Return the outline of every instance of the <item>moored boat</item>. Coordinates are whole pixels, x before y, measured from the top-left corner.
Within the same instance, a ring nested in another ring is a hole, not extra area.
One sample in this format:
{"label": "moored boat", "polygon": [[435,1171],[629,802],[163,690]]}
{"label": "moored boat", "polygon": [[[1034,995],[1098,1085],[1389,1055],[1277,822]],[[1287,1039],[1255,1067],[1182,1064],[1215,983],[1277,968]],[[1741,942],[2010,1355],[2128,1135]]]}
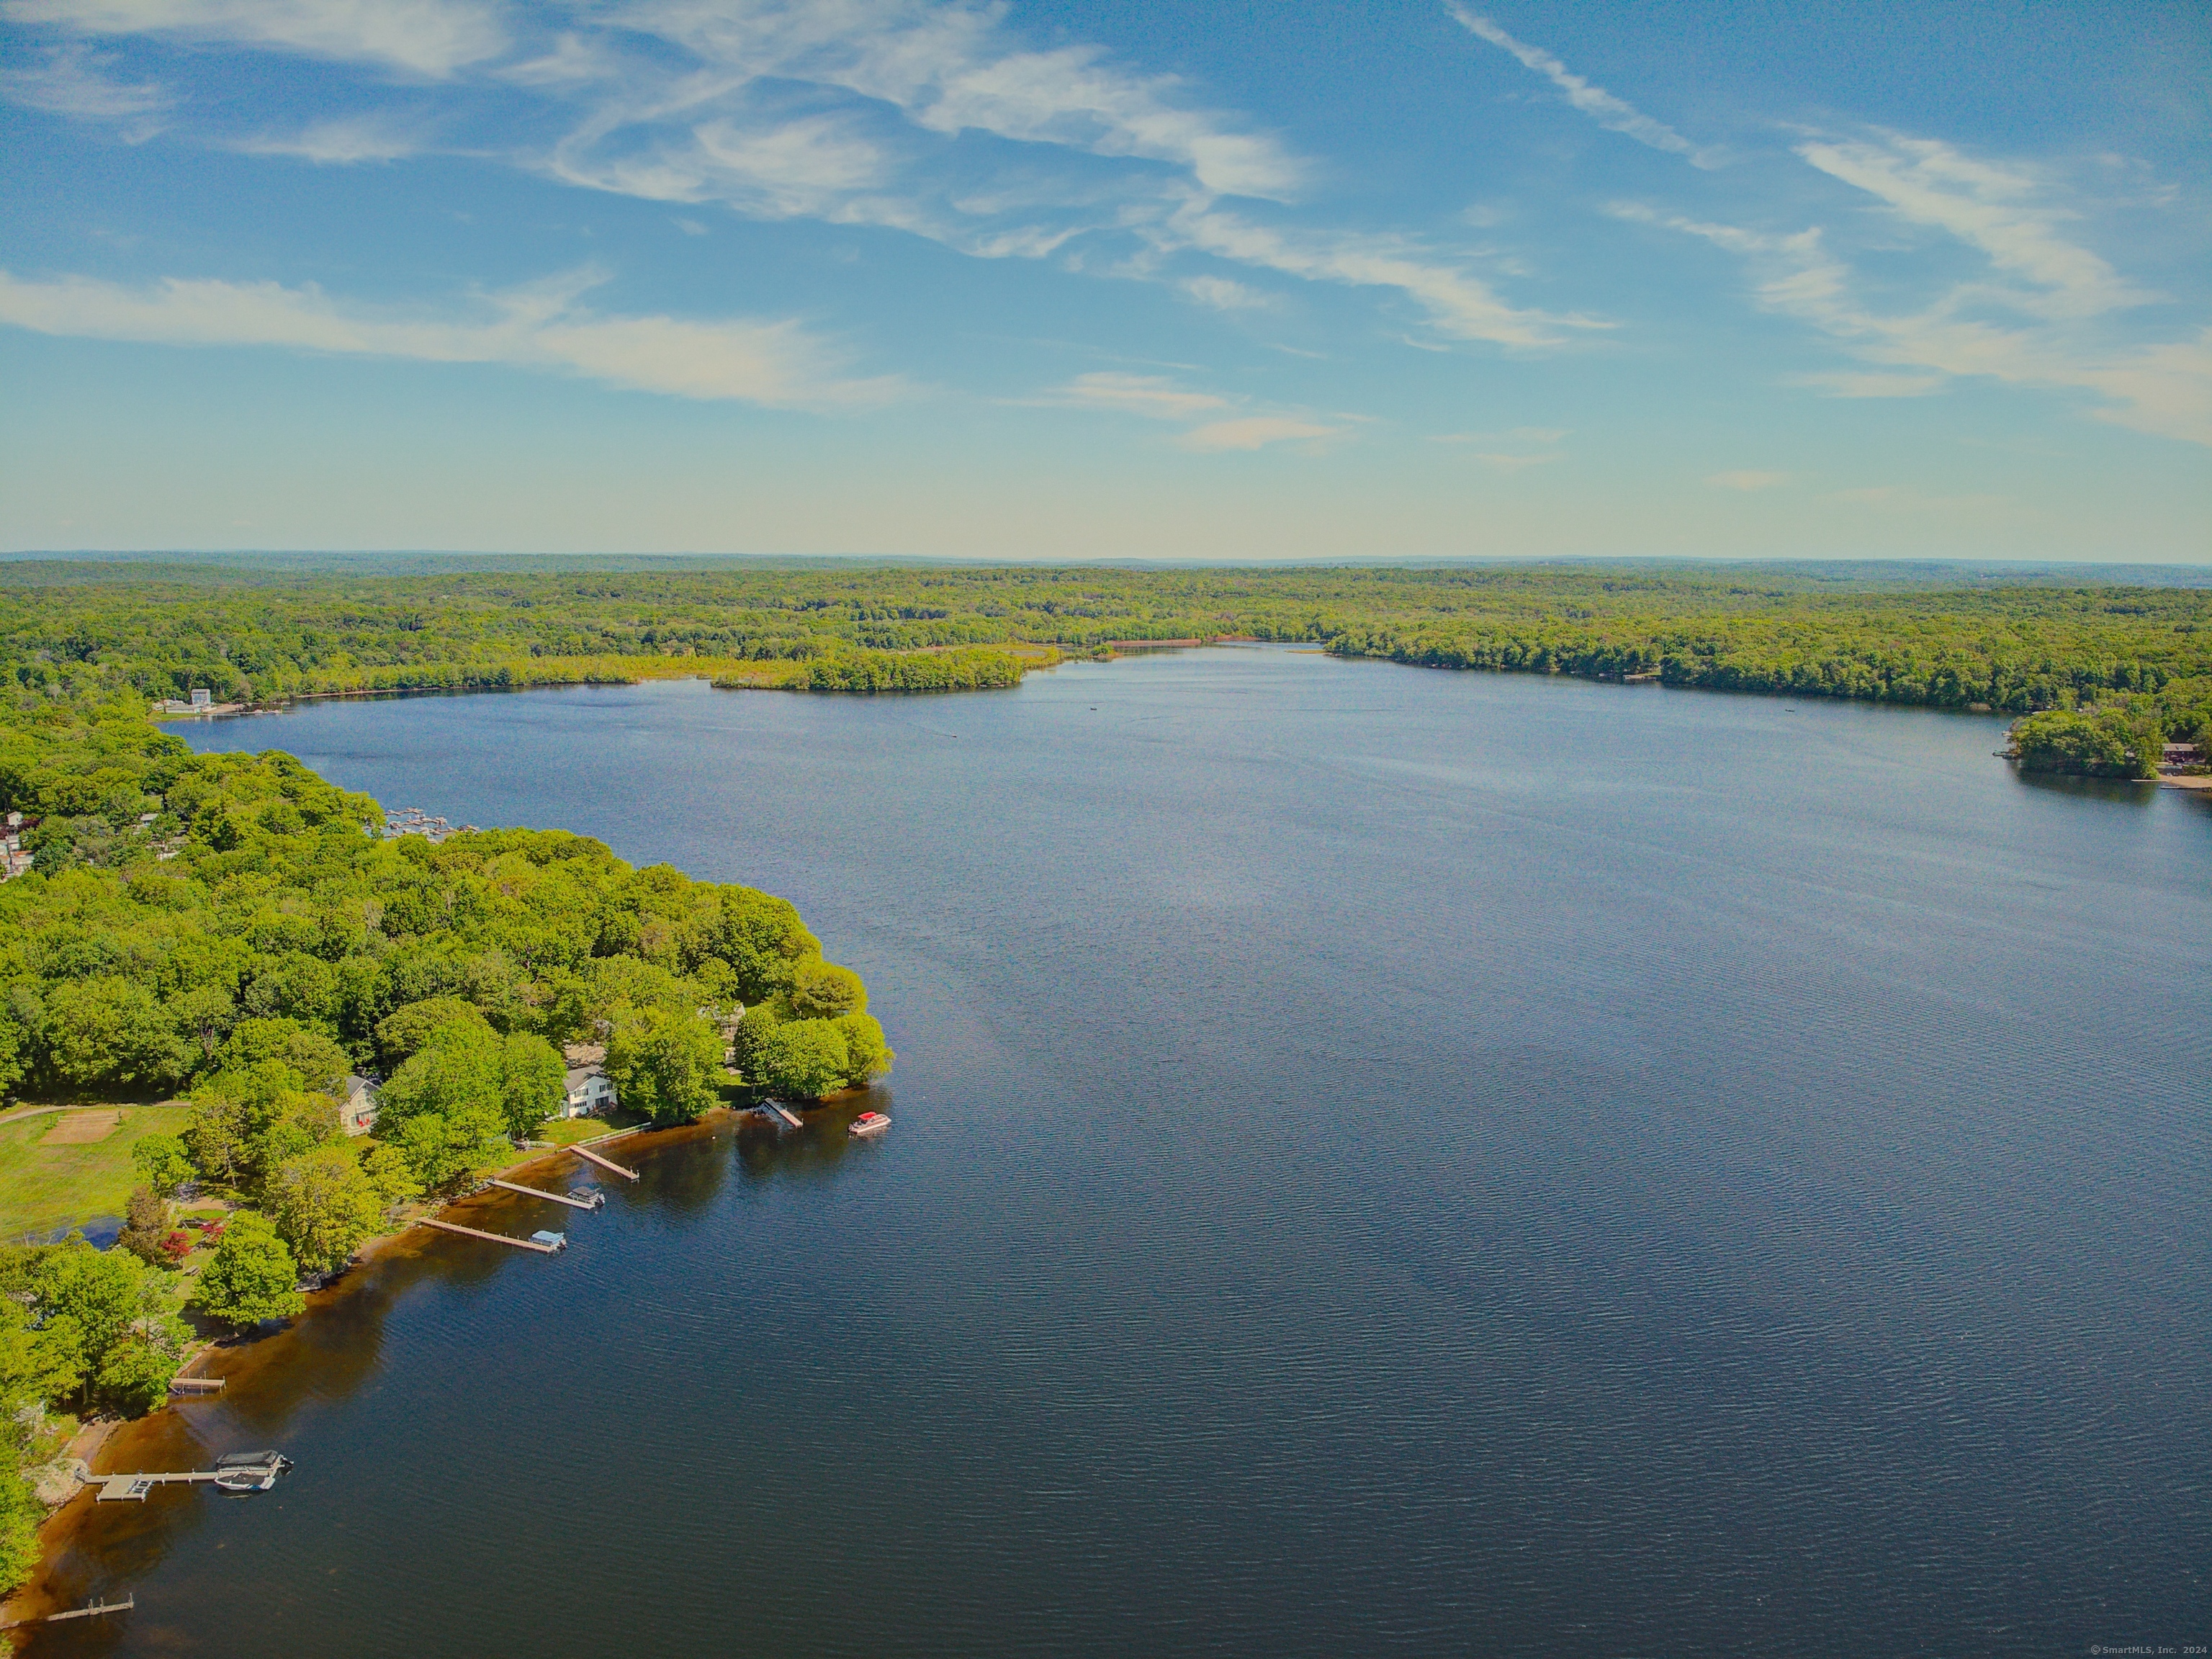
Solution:
{"label": "moored boat", "polygon": [[219,1491],[235,1493],[266,1491],[273,1487],[278,1475],[294,1467],[292,1462],[272,1449],[228,1454],[216,1460],[216,1478],[213,1483]]}
{"label": "moored boat", "polygon": [[854,1119],[848,1127],[848,1137],[854,1139],[866,1138],[882,1133],[889,1129],[892,1120],[886,1115],[873,1111],[865,1111]]}

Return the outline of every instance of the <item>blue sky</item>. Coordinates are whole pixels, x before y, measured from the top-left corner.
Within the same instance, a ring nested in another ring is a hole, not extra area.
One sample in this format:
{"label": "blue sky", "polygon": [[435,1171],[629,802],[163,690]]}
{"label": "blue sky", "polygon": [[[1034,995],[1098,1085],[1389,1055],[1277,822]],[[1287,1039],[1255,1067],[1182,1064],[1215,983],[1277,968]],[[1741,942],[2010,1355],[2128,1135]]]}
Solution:
{"label": "blue sky", "polygon": [[657,0],[528,6],[484,0],[0,0],[0,544],[11,548],[408,548],[1207,558],[1655,554],[2205,561],[2212,541],[2212,27],[2202,4],[1450,4],[924,3],[924,0]]}

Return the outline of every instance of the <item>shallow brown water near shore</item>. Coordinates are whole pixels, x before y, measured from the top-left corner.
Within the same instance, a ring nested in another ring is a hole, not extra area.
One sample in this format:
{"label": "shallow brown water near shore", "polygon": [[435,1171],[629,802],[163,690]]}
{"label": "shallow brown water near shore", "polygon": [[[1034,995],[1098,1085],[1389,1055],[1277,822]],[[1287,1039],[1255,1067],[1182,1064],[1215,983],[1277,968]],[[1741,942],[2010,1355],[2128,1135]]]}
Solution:
{"label": "shallow brown water near shore", "polygon": [[2212,1065],[2212,811],[2183,791],[2044,787],[1991,759],[1999,720],[1449,674],[1249,649],[1066,667],[1004,695],[854,702],[724,696],[686,685],[336,705],[194,732],[196,742],[291,747],[334,781],[460,819],[573,827],[627,855],[789,895],[835,956],[862,971],[897,1051],[896,1129],[874,1144],[719,1125],[646,1149],[592,1216],[515,1200],[508,1231],[566,1227],[558,1258],[446,1239],[379,1261],[213,1401],[178,1413],[206,1443],[283,1445],[300,1468],[262,1498],[175,1494],[82,1533],[75,1593],[139,1598],[128,1618],[42,1634],[40,1653],[596,1656],[613,1651],[808,1655],[2039,1652],[2200,1637],[2212,1624],[2212,1140],[2202,1085]]}

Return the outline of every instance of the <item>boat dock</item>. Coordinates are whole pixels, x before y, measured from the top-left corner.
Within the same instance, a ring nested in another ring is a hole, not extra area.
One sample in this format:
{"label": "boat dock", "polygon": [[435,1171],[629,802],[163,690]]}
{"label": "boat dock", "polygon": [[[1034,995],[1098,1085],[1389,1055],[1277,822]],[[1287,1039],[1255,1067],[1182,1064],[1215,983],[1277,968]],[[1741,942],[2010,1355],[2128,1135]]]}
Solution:
{"label": "boat dock", "polygon": [[795,1114],[781,1103],[771,1100],[763,1102],[763,1109],[775,1119],[793,1128],[804,1128],[803,1121]]}
{"label": "boat dock", "polygon": [[418,1218],[419,1224],[467,1237],[545,1254],[556,1254],[561,1247],[483,1231],[427,1217]]}
{"label": "boat dock", "polygon": [[637,1172],[616,1164],[580,1143],[564,1149],[583,1158],[590,1162],[615,1174],[634,1182],[640,1178]]}
{"label": "boat dock", "polygon": [[224,1386],[225,1379],[221,1377],[188,1376],[179,1376],[173,1378],[168,1385],[168,1393],[177,1395],[209,1395],[221,1392]]}
{"label": "boat dock", "polygon": [[588,1199],[547,1191],[496,1178],[488,1178],[487,1185],[529,1197],[545,1200],[583,1210],[594,1210],[603,1207],[605,1200],[604,1194],[593,1192]]}

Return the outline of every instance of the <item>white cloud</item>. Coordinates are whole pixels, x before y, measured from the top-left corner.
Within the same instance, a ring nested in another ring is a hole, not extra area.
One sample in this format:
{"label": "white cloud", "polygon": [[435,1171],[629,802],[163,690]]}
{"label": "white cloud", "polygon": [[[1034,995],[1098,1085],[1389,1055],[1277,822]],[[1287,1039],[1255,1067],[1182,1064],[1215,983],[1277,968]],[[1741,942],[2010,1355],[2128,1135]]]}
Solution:
{"label": "white cloud", "polygon": [[2063,240],[2055,228],[2063,212],[2028,200],[2042,185],[2024,170],[1976,163],[1944,146],[1891,136],[1885,144],[1826,145],[1824,170],[1875,195],[1895,220],[1944,231],[1986,256],[1994,275],[1948,284],[1917,310],[1877,309],[1860,291],[1867,285],[1818,228],[1781,234],[1666,214],[1634,204],[1614,204],[1614,216],[1701,238],[1745,259],[1753,274],[1753,295],[1763,307],[1804,320],[1837,340],[1877,372],[1809,377],[1833,396],[1923,396],[1949,379],[1985,378],[2005,385],[2085,391],[2104,401],[2096,418],[2147,434],[2212,446],[2212,329],[2175,341],[2147,343],[2120,339],[2102,319],[2146,299],[2094,255]]}
{"label": "white cloud", "polygon": [[2045,186],[2026,170],[2003,168],[1973,160],[1938,142],[1885,133],[1881,142],[1811,142],[1798,146],[1797,153],[1812,166],[1880,199],[1899,216],[1911,223],[1942,229],[1984,252],[1996,270],[2025,278],[2042,293],[2031,298],[2015,290],[2002,296],[2014,307],[2052,317],[2080,317],[2145,302],[2154,297],[2120,280],[2104,259],[2059,236],[2056,222],[2065,214],[2038,203]]}
{"label": "white cloud", "polygon": [[1774,471],[1747,470],[1721,471],[1707,477],[1705,481],[1708,485],[1744,493],[1752,493],[1778,487],[1789,482],[1789,475]]}
{"label": "white cloud", "polygon": [[1701,168],[1717,164],[1714,157],[1669,127],[1571,71],[1555,57],[1517,40],[1492,21],[1451,0],[1447,0],[1446,10],[1469,32],[1510,53],[1528,69],[1547,77],[1565,94],[1571,105],[1606,129],[1620,133],[1656,149],[1680,155]]}
{"label": "white cloud", "polygon": [[833,408],[878,404],[902,392],[896,379],[851,380],[836,374],[828,352],[793,322],[691,321],[664,316],[607,317],[584,307],[580,295],[599,279],[587,272],[482,297],[475,316],[459,318],[395,314],[334,300],[315,287],[168,278],[141,289],[82,277],[28,283],[0,270],[0,322],[48,334],[185,346],[268,346],[313,352],[455,363],[491,363],[576,374],[619,387],[702,400],[733,400],[777,407]]}
{"label": "white cloud", "polygon": [[1194,204],[1151,234],[1163,248],[1191,247],[1223,258],[1309,280],[1399,290],[1421,306],[1438,331],[1456,337],[1527,348],[1559,344],[1561,327],[1605,327],[1587,319],[1557,317],[1508,305],[1477,277],[1431,258],[1403,239],[1380,238],[1332,232],[1283,232],[1201,204]]}
{"label": "white cloud", "polygon": [[[1039,48],[1020,36],[994,0],[623,0],[551,13],[493,0],[0,0],[5,15],[94,34],[166,34],[370,63],[434,78],[489,78],[538,103],[562,130],[505,152],[514,164],[574,185],[675,204],[723,204],[751,216],[895,228],[982,258],[1060,258],[1071,268],[1171,284],[1221,310],[1257,309],[1268,296],[1223,272],[1191,273],[1182,256],[1195,253],[1301,281],[1395,291],[1416,302],[1439,337],[1518,347],[1556,346],[1571,329],[1601,325],[1510,304],[1461,257],[1441,255],[1408,236],[1272,228],[1222,210],[1227,197],[1291,202],[1312,173],[1308,162],[1243,116],[1215,108],[1177,76],[1143,72],[1082,41]],[[350,115],[301,131],[217,138],[230,147],[329,162],[392,160],[422,147],[422,125]],[[1137,255],[1102,261],[1085,253],[1078,238],[1112,239]]]}
{"label": "white cloud", "polygon": [[1186,278],[1177,285],[1188,295],[1204,304],[1225,312],[1273,309],[1278,302],[1274,296],[1230,279],[1210,276],[1199,276]]}
{"label": "white cloud", "polygon": [[165,33],[343,60],[374,62],[438,79],[507,52],[507,34],[495,7],[465,0],[4,0],[0,13],[12,21],[56,24],[81,33],[107,35]]}
{"label": "white cloud", "polygon": [[129,139],[140,143],[161,129],[159,117],[172,102],[163,88],[152,82],[124,82],[108,78],[99,58],[75,42],[49,52],[38,66],[0,71],[0,95],[17,105],[77,118],[118,124]]}
{"label": "white cloud", "polygon": [[1255,416],[1236,417],[1204,425],[1182,435],[1176,441],[1181,447],[1200,453],[1257,450],[1277,442],[1320,439],[1335,435],[1344,429],[1294,417]]}
{"label": "white cloud", "polygon": [[322,166],[394,161],[422,152],[426,142],[416,125],[389,114],[371,113],[330,119],[312,125],[290,137],[264,135],[240,141],[233,147],[246,154],[297,157]]}
{"label": "white cloud", "polygon": [[1107,410],[1164,420],[1188,421],[1230,406],[1226,399],[1212,394],[1183,390],[1165,378],[1103,372],[1081,374],[1050,395],[1050,401],[1073,406]]}
{"label": "white cloud", "polygon": [[1791,377],[1784,383],[1814,388],[1830,397],[1843,398],[1887,398],[1925,397],[1942,390],[1945,379],[1938,374],[1848,371],[1806,374]]}

